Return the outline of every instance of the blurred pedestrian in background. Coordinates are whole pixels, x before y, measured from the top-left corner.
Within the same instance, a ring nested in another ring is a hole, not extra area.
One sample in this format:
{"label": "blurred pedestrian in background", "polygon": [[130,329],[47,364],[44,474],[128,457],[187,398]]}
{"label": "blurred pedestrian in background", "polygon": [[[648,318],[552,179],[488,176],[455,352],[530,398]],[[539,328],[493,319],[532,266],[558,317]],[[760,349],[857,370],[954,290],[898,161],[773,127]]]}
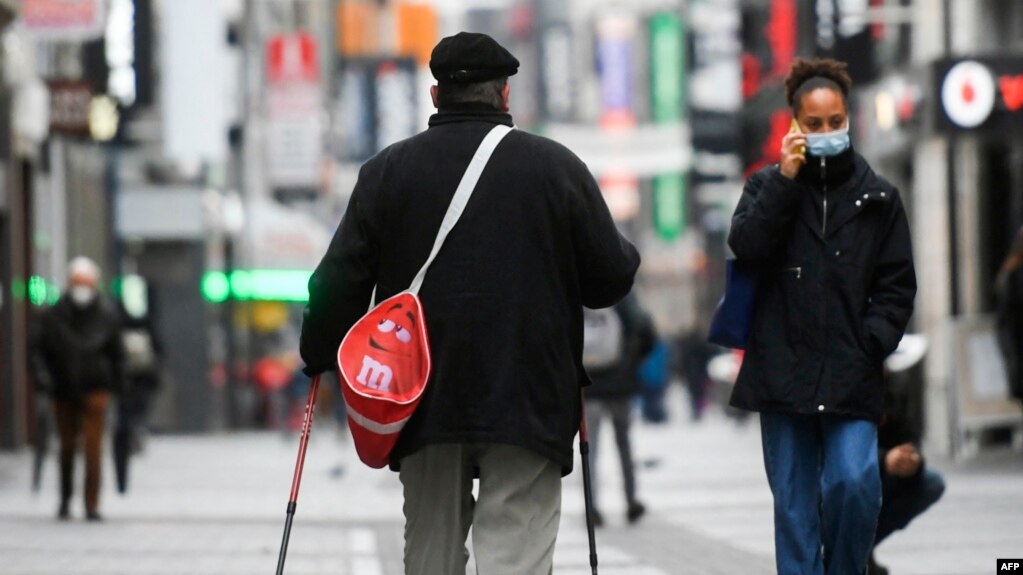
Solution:
{"label": "blurred pedestrian in background", "polygon": [[161,385],[161,374],[162,346],[151,325],[151,319],[148,315],[136,316],[125,311],[122,332],[123,359],[125,382],[125,389],[119,403],[119,421],[123,419],[131,431],[133,448],[136,452],[142,448],[143,438],[149,430],[149,416],[153,398]]}
{"label": "blurred pedestrian in background", "polygon": [[[885,391],[885,414],[878,428],[878,460],[882,481],[882,505],[877,524],[874,546],[879,545],[895,531],[906,528],[911,521],[940,499],[945,489],[944,480],[939,473],[927,467],[920,451],[920,446],[923,430],[921,421],[912,415],[918,411],[912,406],[913,398],[908,387],[888,380]],[[869,563],[868,575],[888,575],[888,569],[877,562],[872,552]]]}
{"label": "blurred pedestrian in background", "polygon": [[123,388],[123,352],[121,336],[121,316],[115,304],[99,292],[100,270],[93,260],[78,256],[69,263],[69,286],[54,306],[40,315],[33,331],[32,364],[38,389],[52,398],[60,441],[60,503],[58,518],[69,519],[74,476],[74,462],[79,438],[84,439],[85,465],[85,509],[87,520],[96,521],[102,519],[98,509],[101,480],[101,456],[106,414],[111,395]]}
{"label": "blurred pedestrian in background", "polygon": [[684,380],[690,401],[690,416],[693,421],[699,421],[702,417],[708,403],[708,392],[712,384],[707,370],[710,360],[719,353],[720,349],[707,341],[707,325],[700,325],[694,329],[684,332],[675,339],[675,369]]}
{"label": "blurred pedestrian in background", "polygon": [[997,276],[995,290],[998,303],[997,312],[997,326],[999,343],[1005,360],[1010,391],[1017,400],[1023,401],[1023,227],[1018,232],[1010,251],[1003,263]]}
{"label": "blurred pedestrian in background", "polygon": [[605,520],[598,507],[599,473],[596,463],[600,448],[601,430],[606,419],[611,421],[623,477],[624,492],[627,505],[626,518],[630,524],[639,520],[645,513],[645,506],[637,499],[634,462],[631,448],[630,429],[635,398],[642,388],[637,374],[639,365],[652,350],[657,338],[652,319],[641,306],[636,296],[631,294],[612,308],[584,311],[584,341],[583,364],[593,383],[585,390],[587,422],[589,426],[591,446],[593,514],[595,525],[602,526]]}
{"label": "blurred pedestrian in background", "polygon": [[671,351],[668,342],[663,338],[656,338],[652,349],[641,362],[637,370],[637,375],[641,385],[640,398],[641,411],[644,421],[649,423],[662,424],[667,422],[670,414],[665,405],[665,398],[672,379],[671,360]]}
{"label": "blurred pedestrian in background", "polygon": [[[405,573],[421,575],[464,574],[468,555],[465,544],[471,526],[478,572],[490,575],[550,574],[560,518],[562,479],[573,467],[573,441],[580,424],[582,386],[590,383],[582,366],[583,309],[613,306],[630,291],[640,258],[634,247],[618,232],[596,182],[585,165],[563,145],[514,129],[496,147],[461,217],[432,264],[419,293],[428,320],[433,371],[418,408],[403,429],[389,461],[404,486]],[[310,297],[302,328],[301,349],[309,373],[328,371],[335,365],[338,347],[347,330],[367,311],[373,292],[378,303],[406,289],[424,262],[462,176],[484,137],[499,125],[512,126],[507,77],[516,73],[519,61],[489,36],[464,32],[442,40],[432,51],[430,69],[439,83],[430,90],[437,111],[425,132],[386,148],[363,165],[351,201],[327,253],[309,281]],[[472,497],[474,475],[480,479],[477,501]]]}
{"label": "blurred pedestrian in background", "polygon": [[733,218],[728,242],[737,258],[752,266],[758,275],[755,311],[745,356],[731,400],[733,406],[760,412],[765,466],[774,498],[776,559],[779,575],[858,574],[866,570],[881,504],[881,485],[877,454],[877,426],[883,414],[883,361],[898,345],[913,309],[916,283],[907,219],[897,189],[878,176],[850,146],[848,98],[852,83],[844,64],[833,60],[796,60],[786,79],[786,94],[794,116],[793,130],[781,140],[781,164],[767,167],[749,177]]}
{"label": "blurred pedestrian in background", "polygon": [[131,456],[142,451],[144,444],[144,437],[148,430],[148,418],[152,397],[159,386],[160,376],[160,348],[147,316],[134,316],[122,307],[121,314],[123,319],[121,337],[125,386],[118,403],[118,417],[113,439],[113,451],[118,492],[124,493],[128,490],[129,464]]}

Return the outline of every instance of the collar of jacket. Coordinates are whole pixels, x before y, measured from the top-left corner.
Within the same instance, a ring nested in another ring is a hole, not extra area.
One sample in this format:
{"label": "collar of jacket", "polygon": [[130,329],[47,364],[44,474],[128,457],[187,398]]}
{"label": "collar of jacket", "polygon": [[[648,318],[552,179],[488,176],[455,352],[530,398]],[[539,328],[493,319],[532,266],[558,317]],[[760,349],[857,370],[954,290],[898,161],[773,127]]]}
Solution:
{"label": "collar of jacket", "polygon": [[[842,153],[827,159],[826,166],[826,174],[821,173],[820,157],[814,156],[808,154],[806,163],[800,170],[796,179],[805,185],[819,187],[825,182],[829,189],[834,189],[842,185],[853,175],[855,168],[855,150],[851,147]],[[821,176],[826,175],[826,182]]]}
{"label": "collar of jacket", "polygon": [[[832,236],[847,223],[853,220],[861,213],[872,206],[889,204],[894,198],[884,186],[879,185],[879,180],[864,158],[854,153],[851,158],[849,173],[834,186],[829,186],[828,196],[830,205],[827,229],[827,237]],[[821,196],[819,186],[800,184],[813,199],[801,203],[800,217],[819,239],[824,240],[825,236],[821,229],[821,214],[818,202]],[[828,170],[832,166],[829,159]],[[797,182],[803,181],[797,177]]]}
{"label": "collar of jacket", "polygon": [[480,103],[469,103],[440,108],[438,112],[430,117],[429,122],[430,127],[451,123],[471,121],[483,121],[510,126],[514,126],[511,115],[497,110],[489,105]]}

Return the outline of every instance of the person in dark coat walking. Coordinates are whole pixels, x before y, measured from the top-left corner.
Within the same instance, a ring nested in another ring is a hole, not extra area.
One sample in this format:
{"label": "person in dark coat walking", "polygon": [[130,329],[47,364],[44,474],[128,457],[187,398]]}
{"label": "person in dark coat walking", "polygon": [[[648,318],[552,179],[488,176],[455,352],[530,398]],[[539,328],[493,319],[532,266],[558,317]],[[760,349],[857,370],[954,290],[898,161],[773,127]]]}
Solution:
{"label": "person in dark coat walking", "polygon": [[996,279],[995,291],[997,299],[997,325],[998,339],[1005,362],[1010,394],[1023,403],[1023,227],[1017,234],[1010,252],[1003,262]]}
{"label": "person in dark coat walking", "polygon": [[[590,384],[581,362],[583,343],[582,307],[603,308],[614,305],[630,291],[640,258],[635,248],[618,232],[595,181],[583,162],[560,144],[514,129],[497,147],[461,217],[430,268],[420,292],[428,325],[433,371],[418,408],[403,429],[391,455],[390,467],[398,471],[404,490],[406,573],[444,575],[466,572],[466,536],[471,525],[478,572],[492,574],[550,573],[560,514],[561,477],[573,469],[573,442],[581,417],[581,387]],[[310,297],[302,326],[301,353],[310,374],[334,369],[337,349],[347,330],[366,312],[375,286],[377,302],[405,290],[426,258],[457,185],[478,145],[496,124],[512,125],[507,77],[517,72],[518,61],[489,36],[464,32],[444,39],[433,50],[430,67],[439,84],[430,89],[437,111],[425,132],[385,148],[362,167],[349,206],[328,250],[309,282]],[[480,479],[478,501],[471,496],[474,475]]]}
{"label": "person in dark coat walking", "polygon": [[851,574],[865,572],[881,502],[876,426],[883,412],[883,359],[897,347],[912,313],[916,283],[907,217],[897,190],[878,175],[850,146],[847,100],[851,85],[844,62],[796,59],[786,80],[786,93],[797,124],[781,143],[781,163],[750,175],[735,212],[728,242],[737,258],[748,263],[759,277],[753,320],[744,360],[730,402],[735,407],[760,412],[765,465],[774,500],[777,569],[780,575]]}
{"label": "person in dark coat walking", "polygon": [[37,390],[51,396],[60,440],[60,503],[58,517],[63,520],[70,518],[70,500],[73,492],[74,462],[79,436],[83,436],[86,466],[85,485],[85,509],[87,520],[96,521],[102,519],[98,509],[101,480],[101,456],[106,414],[111,393],[119,393],[123,387],[123,355],[120,331],[121,317],[117,307],[98,292],[100,273],[96,264],[88,258],[78,257],[69,263],[69,287],[54,306],[39,316],[38,323],[34,326],[30,356]]}
{"label": "person in dark coat walking", "polygon": [[635,471],[631,445],[630,430],[635,397],[642,389],[637,371],[641,362],[652,350],[657,338],[652,318],[641,306],[636,296],[630,295],[609,311],[618,317],[621,333],[621,354],[608,365],[586,369],[594,383],[585,392],[587,422],[590,430],[592,491],[594,520],[597,526],[603,526],[604,518],[598,507],[599,475],[596,462],[600,449],[600,434],[604,420],[610,419],[620,460],[626,504],[626,519],[631,524],[639,520],[647,512],[644,504],[639,501],[636,492]]}

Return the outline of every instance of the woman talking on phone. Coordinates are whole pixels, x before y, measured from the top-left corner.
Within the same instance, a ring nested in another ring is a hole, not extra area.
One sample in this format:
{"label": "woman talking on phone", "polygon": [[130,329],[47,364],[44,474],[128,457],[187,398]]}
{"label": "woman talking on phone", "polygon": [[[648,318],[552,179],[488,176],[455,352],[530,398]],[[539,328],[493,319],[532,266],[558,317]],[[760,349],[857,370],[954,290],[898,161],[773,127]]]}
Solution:
{"label": "woman talking on phone", "polygon": [[850,144],[848,98],[852,82],[843,63],[830,59],[796,60],[786,80],[786,95],[794,116],[793,130],[780,141],[781,162],[750,175],[734,215],[728,242],[737,258],[755,270],[758,279],[754,314],[744,360],[731,400],[732,406],[760,412],[764,461],[774,500],[776,560],[779,575],[861,575],[866,568],[881,502],[876,426],[882,414],[883,359],[897,347],[913,310],[916,283],[907,217],[897,190],[874,172]]}

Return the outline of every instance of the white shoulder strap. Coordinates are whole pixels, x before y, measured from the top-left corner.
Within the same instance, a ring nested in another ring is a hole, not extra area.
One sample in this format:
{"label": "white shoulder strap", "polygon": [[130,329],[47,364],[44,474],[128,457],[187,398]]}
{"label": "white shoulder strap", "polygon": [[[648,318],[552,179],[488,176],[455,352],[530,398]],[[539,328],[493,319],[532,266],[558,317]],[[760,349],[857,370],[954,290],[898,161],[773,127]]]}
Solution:
{"label": "white shoulder strap", "polygon": [[446,238],[460,218],[494,150],[500,142],[513,128],[503,125],[496,125],[482,141],[467,168],[457,188],[442,222],[431,252],[426,261],[415,277],[408,291],[414,294],[419,292],[429,267],[439,252]]}

